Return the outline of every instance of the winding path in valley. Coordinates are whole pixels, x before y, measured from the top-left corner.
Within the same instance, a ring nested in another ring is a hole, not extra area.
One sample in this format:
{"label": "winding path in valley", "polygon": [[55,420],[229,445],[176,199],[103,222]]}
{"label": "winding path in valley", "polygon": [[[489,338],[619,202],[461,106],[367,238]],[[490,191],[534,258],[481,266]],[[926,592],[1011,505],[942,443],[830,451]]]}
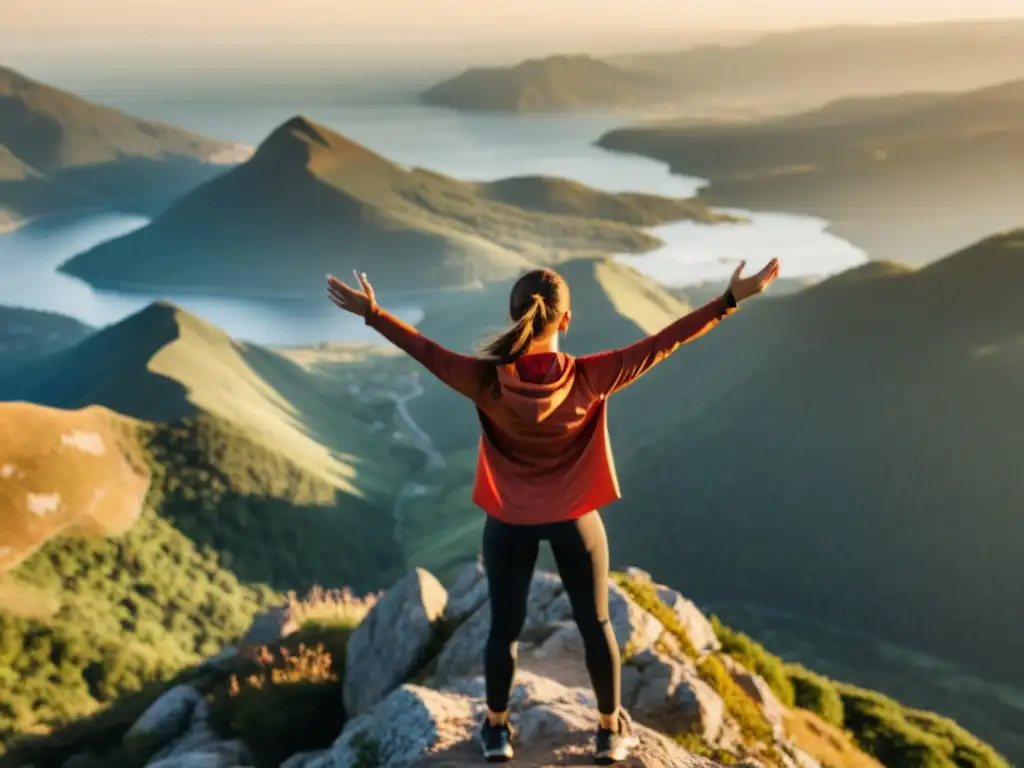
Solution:
{"label": "winding path in valley", "polygon": [[405,519],[405,507],[408,501],[438,491],[440,486],[421,482],[426,478],[444,471],[447,467],[447,460],[434,446],[431,438],[412,417],[408,409],[408,403],[424,394],[424,389],[416,372],[409,380],[412,385],[410,391],[403,394],[392,392],[391,396],[396,406],[397,416],[412,439],[412,447],[423,453],[427,460],[426,465],[401,488],[393,506],[392,515],[395,522],[395,537],[401,547],[403,541],[403,526]]}

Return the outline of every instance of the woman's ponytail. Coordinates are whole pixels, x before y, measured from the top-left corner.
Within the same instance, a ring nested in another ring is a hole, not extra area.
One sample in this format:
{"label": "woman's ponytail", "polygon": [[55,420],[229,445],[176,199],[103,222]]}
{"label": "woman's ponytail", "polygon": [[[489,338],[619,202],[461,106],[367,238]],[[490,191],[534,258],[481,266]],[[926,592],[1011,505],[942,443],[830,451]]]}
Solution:
{"label": "woman's ponytail", "polygon": [[543,295],[534,292],[528,305],[518,319],[510,328],[481,345],[479,351],[483,357],[503,365],[513,364],[527,352],[537,333],[543,330],[547,323],[547,308]]}

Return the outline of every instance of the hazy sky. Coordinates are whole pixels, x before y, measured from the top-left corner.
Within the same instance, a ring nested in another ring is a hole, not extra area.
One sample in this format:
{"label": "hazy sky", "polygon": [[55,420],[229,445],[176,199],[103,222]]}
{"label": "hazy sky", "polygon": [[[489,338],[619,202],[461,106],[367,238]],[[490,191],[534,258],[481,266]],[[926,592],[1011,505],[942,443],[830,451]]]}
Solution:
{"label": "hazy sky", "polygon": [[7,30],[69,31],[106,30],[128,34],[145,30],[174,30],[203,37],[237,32],[312,33],[365,42],[459,42],[467,35],[484,36],[494,41],[548,40],[555,42],[592,38],[636,37],[706,28],[729,29],[773,28],[837,23],[890,23],[904,21],[1024,16],[1023,0],[0,0],[0,15]]}
{"label": "hazy sky", "polygon": [[[172,61],[179,66],[201,68],[212,56],[231,62],[231,51],[247,50],[266,64],[275,56],[294,61],[376,61],[422,59],[503,63],[519,57],[558,52],[604,53],[658,47],[680,47],[718,37],[728,30],[760,30],[847,23],[887,24],[912,21],[1024,17],[1024,0],[0,0],[0,62],[36,71],[70,67],[123,68],[126,60],[140,68]],[[237,64],[250,56],[235,56]]]}

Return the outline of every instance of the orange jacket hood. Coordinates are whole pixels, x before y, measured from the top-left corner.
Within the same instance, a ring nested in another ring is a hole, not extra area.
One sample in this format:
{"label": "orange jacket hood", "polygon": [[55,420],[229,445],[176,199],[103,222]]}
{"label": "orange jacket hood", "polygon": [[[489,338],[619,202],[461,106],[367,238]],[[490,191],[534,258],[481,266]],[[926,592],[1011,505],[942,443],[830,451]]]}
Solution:
{"label": "orange jacket hood", "polygon": [[540,384],[521,379],[515,364],[498,367],[497,372],[497,379],[502,398],[516,415],[524,421],[533,424],[538,424],[548,419],[568,397],[573,388],[576,377],[575,359],[559,352],[552,360],[550,369]]}

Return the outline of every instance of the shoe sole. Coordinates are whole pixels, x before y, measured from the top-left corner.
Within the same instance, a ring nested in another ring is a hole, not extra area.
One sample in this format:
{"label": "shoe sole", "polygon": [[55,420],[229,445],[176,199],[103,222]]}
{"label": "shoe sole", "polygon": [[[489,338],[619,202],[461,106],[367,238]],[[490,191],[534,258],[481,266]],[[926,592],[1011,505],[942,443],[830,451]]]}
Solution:
{"label": "shoe sole", "polygon": [[477,739],[480,741],[481,747],[485,761],[491,763],[503,763],[511,761],[514,756],[514,751],[510,745],[504,751],[489,751],[483,743],[482,739]]}
{"label": "shoe sole", "polygon": [[595,765],[611,765],[628,759],[631,749],[637,746],[638,742],[634,737],[611,752],[606,752],[595,755]]}

